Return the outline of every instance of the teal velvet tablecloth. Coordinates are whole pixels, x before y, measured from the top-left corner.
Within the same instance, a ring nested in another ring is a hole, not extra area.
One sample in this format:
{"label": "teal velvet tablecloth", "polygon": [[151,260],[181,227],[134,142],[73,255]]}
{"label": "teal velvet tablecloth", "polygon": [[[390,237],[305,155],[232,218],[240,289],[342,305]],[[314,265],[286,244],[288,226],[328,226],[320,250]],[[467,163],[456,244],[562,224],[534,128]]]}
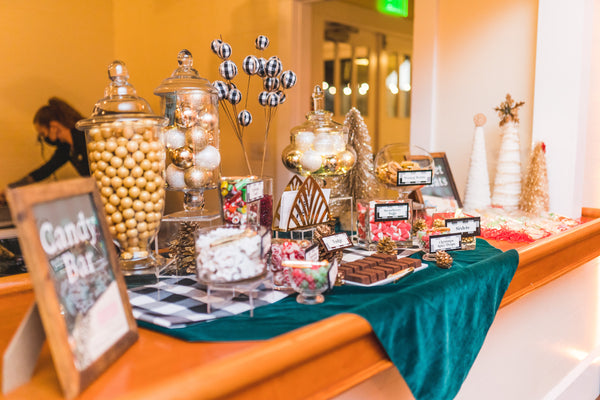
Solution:
{"label": "teal velvet tablecloth", "polygon": [[355,313],[368,320],[380,342],[406,382],[417,400],[438,400],[455,398],[481,347],[505,292],[517,268],[518,254],[514,249],[504,253],[478,238],[476,250],[452,252],[455,264],[448,270],[437,268],[434,264],[403,279],[397,283],[379,287],[365,288],[347,286],[337,287],[327,294],[325,303],[318,305],[301,305],[291,296],[277,303],[255,309],[253,319],[247,313],[177,329],[169,329],[138,321],[140,326],[189,341],[214,341],[261,340],[273,337],[339,313]]}

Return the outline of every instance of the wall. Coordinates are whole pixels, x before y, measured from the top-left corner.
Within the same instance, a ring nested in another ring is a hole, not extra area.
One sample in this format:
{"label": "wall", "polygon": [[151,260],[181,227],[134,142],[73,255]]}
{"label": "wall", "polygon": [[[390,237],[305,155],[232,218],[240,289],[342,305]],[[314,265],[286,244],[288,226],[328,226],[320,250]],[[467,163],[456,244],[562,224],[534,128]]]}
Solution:
{"label": "wall", "polygon": [[515,100],[527,103],[519,111],[522,167],[524,172],[531,139],[535,65],[537,0],[509,0],[500,2],[469,0],[420,0],[415,3],[414,61],[413,78],[414,93],[412,110],[411,141],[433,151],[446,151],[459,192],[464,193],[474,130],[473,115],[483,113],[488,118],[485,126],[488,169],[493,183],[500,142],[499,119],[493,109],[500,104],[509,92]]}
{"label": "wall", "polygon": [[[113,42],[112,3],[102,0],[93,0],[82,2],[66,0],[47,1],[31,0],[20,2],[0,0],[0,24],[3,32],[0,36],[0,52],[2,60],[0,64],[0,127],[0,140],[4,145],[0,147],[0,159],[2,163],[0,170],[0,189],[10,182],[21,178],[33,169],[43,163],[32,124],[33,114],[52,96],[58,96],[67,100],[84,115],[89,115],[95,102],[102,94],[106,77],[105,67],[113,52]],[[69,165],[59,170],[58,177],[75,176],[77,172]],[[52,148],[47,147],[46,158],[51,155]]]}

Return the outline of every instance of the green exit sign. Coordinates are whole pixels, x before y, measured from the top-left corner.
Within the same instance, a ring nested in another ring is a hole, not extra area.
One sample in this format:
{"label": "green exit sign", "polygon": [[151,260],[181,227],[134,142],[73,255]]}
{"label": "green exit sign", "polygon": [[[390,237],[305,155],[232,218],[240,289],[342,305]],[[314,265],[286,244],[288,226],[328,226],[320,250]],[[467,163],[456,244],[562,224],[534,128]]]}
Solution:
{"label": "green exit sign", "polygon": [[408,17],[408,0],[377,0],[377,10],[382,13],[402,17]]}

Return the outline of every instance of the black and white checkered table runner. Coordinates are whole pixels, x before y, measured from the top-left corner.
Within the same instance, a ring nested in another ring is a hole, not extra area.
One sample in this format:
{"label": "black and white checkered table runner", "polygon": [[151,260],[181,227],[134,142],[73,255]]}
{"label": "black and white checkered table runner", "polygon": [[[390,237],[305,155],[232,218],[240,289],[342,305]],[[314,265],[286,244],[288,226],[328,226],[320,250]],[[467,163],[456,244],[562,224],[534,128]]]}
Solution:
{"label": "black and white checkered table runner", "polygon": [[[234,315],[249,311],[251,307],[247,291],[211,291],[210,299],[205,289],[201,288],[198,284],[194,275],[161,279],[158,283],[130,289],[128,291],[135,319],[147,322],[167,328],[181,328],[196,323]],[[253,303],[254,308],[274,303],[284,298],[292,292],[273,290],[262,284],[254,292]],[[348,262],[363,258],[373,253],[355,246],[344,250],[343,261]],[[415,251],[407,250],[404,256],[411,255]],[[208,310],[208,302],[210,302],[210,314]]]}
{"label": "black and white checkered table runner", "polygon": [[[128,290],[133,313],[135,319],[170,328],[181,328],[199,322],[239,314],[251,309],[248,292],[234,291],[211,291],[210,298],[204,289],[200,288],[194,276],[188,276],[163,279],[158,283]],[[254,296],[253,301],[254,308],[273,303],[286,297],[289,293],[282,291],[273,290],[262,285],[253,291]],[[210,314],[208,310],[208,302],[210,302]]]}

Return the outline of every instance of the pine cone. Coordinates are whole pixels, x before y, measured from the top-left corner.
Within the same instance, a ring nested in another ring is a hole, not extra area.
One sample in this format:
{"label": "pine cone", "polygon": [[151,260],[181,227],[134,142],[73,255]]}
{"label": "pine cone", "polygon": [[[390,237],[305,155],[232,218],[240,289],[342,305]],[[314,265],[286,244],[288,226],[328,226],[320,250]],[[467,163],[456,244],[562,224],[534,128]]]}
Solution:
{"label": "pine cone", "polygon": [[199,226],[199,224],[195,222],[184,222],[175,236],[176,237],[169,242],[169,249],[175,261],[165,272],[168,274],[180,275],[187,274],[194,274],[196,271],[195,248],[195,241],[194,232]]}
{"label": "pine cone", "polygon": [[443,251],[438,251],[435,256],[436,260],[436,265],[441,268],[445,269],[449,269],[452,265],[453,263],[453,259],[447,252]]}
{"label": "pine cone", "polygon": [[427,229],[427,225],[425,219],[419,218],[413,222],[412,229],[412,233],[415,234],[420,231],[424,231]]}
{"label": "pine cone", "polygon": [[383,238],[377,242],[377,253],[389,254],[393,254],[393,255],[397,254],[396,247],[396,243],[389,237],[385,237]]}

